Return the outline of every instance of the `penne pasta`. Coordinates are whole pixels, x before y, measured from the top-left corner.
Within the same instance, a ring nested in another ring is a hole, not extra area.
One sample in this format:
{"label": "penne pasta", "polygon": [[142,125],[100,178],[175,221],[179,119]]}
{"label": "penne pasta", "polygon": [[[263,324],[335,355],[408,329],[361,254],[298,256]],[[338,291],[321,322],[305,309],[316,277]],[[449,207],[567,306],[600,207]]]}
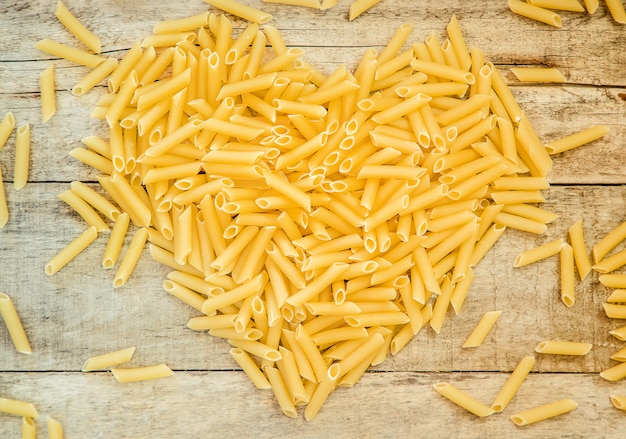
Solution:
{"label": "penne pasta", "polygon": [[465,341],[463,345],[464,348],[473,347],[477,347],[481,345],[501,314],[501,311],[492,311],[484,314],[483,316],[475,328]]}
{"label": "penne pasta", "polygon": [[32,403],[23,401],[0,397],[0,412],[5,413],[21,416],[33,419],[37,419],[39,416],[38,411]]}
{"label": "penne pasta", "polygon": [[116,380],[121,383],[126,383],[135,382],[158,379],[173,376],[174,372],[164,364],[159,364],[155,365],[132,368],[111,368],[111,371]]}
{"label": "penne pasta", "polygon": [[15,190],[20,190],[25,186],[28,180],[29,173],[31,140],[30,125],[27,123],[18,128],[16,132],[15,157],[14,180],[14,186]]}
{"label": "penne pasta", "polygon": [[101,44],[99,38],[86,28],[67,8],[60,0],[56,6],[55,15],[59,20],[68,30],[70,32],[96,54],[101,53]]}
{"label": "penne pasta", "polygon": [[562,27],[562,21],[559,15],[551,11],[520,0],[509,0],[508,4],[511,11],[517,14],[558,28]]}
{"label": "penne pasta", "polygon": [[573,399],[566,398],[540,406],[512,415],[510,419],[515,424],[519,426],[524,426],[570,412],[574,410],[579,406]]}
{"label": "penne pasta", "polygon": [[488,406],[480,402],[468,394],[460,390],[450,383],[441,382],[433,385],[433,387],[438,393],[459,406],[479,417],[485,417],[494,413],[494,410]]}
{"label": "penne pasta", "polygon": [[[510,68],[511,72],[516,76],[519,81],[524,82],[550,82],[563,83],[568,81],[559,70],[555,68],[529,68]],[[537,2],[532,2],[531,4],[538,6]],[[574,3],[578,4],[576,0]]]}
{"label": "penne pasta", "polygon": [[15,118],[12,112],[7,112],[0,122],[0,151],[2,150],[11,134],[14,128],[16,123]]}
{"label": "penne pasta", "polygon": [[56,112],[55,84],[54,77],[54,65],[52,64],[40,74],[40,88],[42,112],[42,121],[47,122]]}
{"label": "penne pasta", "polygon": [[110,369],[112,366],[116,366],[130,361],[135,351],[135,347],[132,347],[124,349],[94,356],[87,359],[83,365],[81,371],[84,372],[88,372],[98,370]]}
{"label": "penne pasta", "polygon": [[62,426],[60,422],[48,416],[47,421],[48,437],[51,439],[63,439],[64,435]]}
{"label": "penne pasta", "polygon": [[514,267],[522,267],[557,254],[559,253],[564,245],[563,239],[558,239],[532,249],[526,250],[516,257],[514,263]]}
{"label": "penne pasta", "polygon": [[32,350],[29,341],[11,298],[6,293],[0,293],[0,312],[7,328],[13,343],[17,351],[26,354],[31,354]]}
{"label": "penne pasta", "polygon": [[522,358],[499,392],[491,406],[496,413],[500,413],[506,408],[517,392],[528,375],[532,370],[535,364],[535,359],[532,355]]}
{"label": "penne pasta", "polygon": [[552,155],[567,151],[594,141],[599,139],[609,133],[609,127],[598,125],[586,129],[580,132],[567,136],[563,138],[546,144],[545,147],[548,153]]}
{"label": "penne pasta", "polygon": [[83,232],[53,257],[45,266],[45,271],[47,275],[53,275],[66,265],[93,242],[97,237],[97,227],[91,226]]}
{"label": "penne pasta", "polygon": [[545,354],[568,355],[586,355],[592,347],[592,344],[588,343],[557,341],[546,341],[538,344],[534,351]]}

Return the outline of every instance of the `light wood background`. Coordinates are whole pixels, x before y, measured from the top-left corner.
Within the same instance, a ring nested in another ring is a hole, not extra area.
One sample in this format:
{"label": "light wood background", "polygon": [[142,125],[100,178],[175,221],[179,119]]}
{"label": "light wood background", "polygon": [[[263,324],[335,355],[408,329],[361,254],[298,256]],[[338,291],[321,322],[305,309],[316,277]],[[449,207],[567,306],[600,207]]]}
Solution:
{"label": "light wood background", "polygon": [[[78,99],[69,91],[88,69],[43,55],[32,46],[45,36],[70,45],[76,44],[54,16],[55,1],[49,0],[0,1],[0,115],[13,110],[18,124],[32,123],[31,182],[20,192],[13,191],[14,135],[0,155],[11,220],[0,232],[0,290],[12,296],[35,351],[29,356],[16,353],[5,330],[0,328],[0,396],[34,402],[40,411],[39,434],[45,438],[45,415],[61,421],[68,438],[332,437],[353,438],[450,437],[572,437],[625,437],[626,413],[614,409],[609,400],[610,393],[626,394],[626,383],[608,383],[597,374],[614,363],[609,356],[626,345],[607,334],[626,322],[606,319],[601,305],[611,291],[600,285],[595,274],[577,286],[577,303],[569,310],[558,299],[558,262],[555,258],[520,269],[512,269],[513,259],[521,250],[564,236],[572,223],[582,218],[589,246],[626,219],[626,27],[614,22],[603,3],[594,15],[563,13],[564,28],[557,29],[512,15],[503,0],[426,0],[418,1],[386,0],[353,22],[347,22],[348,0],[325,12],[248,0],[244,3],[269,11],[288,44],[306,48],[305,59],[327,74],[342,63],[351,69],[367,47],[382,48],[402,22],[414,24],[411,42],[423,41],[432,30],[442,39],[451,14],[456,14],[469,44],[480,47],[505,77],[542,139],[547,142],[598,123],[610,126],[611,134],[591,145],[555,157],[545,207],[561,215],[542,237],[509,230],[476,269],[476,279],[461,315],[447,318],[440,335],[425,329],[404,350],[365,375],[354,388],[336,390],[313,422],[283,416],[270,391],[257,391],[228,355],[228,343],[184,327],[196,312],[165,293],[160,285],[168,271],[145,253],[127,287],[112,289],[113,272],[102,270],[100,260],[106,241],[102,236],[76,261],[51,278],[44,274],[44,263],[84,228],[83,222],[55,197],[74,180],[95,182],[95,173],[67,155],[85,135],[107,134],[101,122],[88,118],[92,107],[105,90],[103,86]],[[66,1],[66,5],[102,40],[104,53],[119,57],[136,41],[149,34],[156,20],[185,17],[208,9],[201,0]],[[536,368],[504,413],[479,420],[433,392],[432,384],[446,379],[489,404],[521,357],[533,354],[537,342],[548,339],[593,342],[592,352],[581,358],[536,355]],[[166,362],[177,373],[173,378],[120,386],[109,373],[83,374],[79,369],[88,356],[133,345],[138,348],[130,366]],[[521,429],[508,419],[515,412],[565,397],[576,399],[580,408],[565,416]],[[513,65],[558,67],[568,79],[568,85],[526,85],[518,83],[508,70]],[[56,66],[58,113],[47,124],[41,124],[38,74],[52,62]],[[494,308],[504,312],[484,345],[471,351],[460,347],[482,313]],[[19,438],[20,418],[0,413],[0,438]]]}

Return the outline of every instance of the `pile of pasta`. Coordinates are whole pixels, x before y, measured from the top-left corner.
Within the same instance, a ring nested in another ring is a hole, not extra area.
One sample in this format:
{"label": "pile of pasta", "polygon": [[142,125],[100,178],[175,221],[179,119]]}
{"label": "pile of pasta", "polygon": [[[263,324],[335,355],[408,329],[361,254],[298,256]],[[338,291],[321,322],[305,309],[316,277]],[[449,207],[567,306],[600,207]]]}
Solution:
{"label": "pile of pasta", "polygon": [[[88,137],[70,155],[101,172],[98,190],[78,181],[59,196],[82,216],[90,226],[46,264],[46,274],[53,275],[113,225],[103,257],[104,268],[117,267],[112,286],[121,287],[127,282],[148,240],[152,258],[173,269],[163,283],[164,289],[199,312],[187,326],[229,340],[231,355],[259,389],[271,388],[284,414],[295,418],[301,405],[307,420],[313,419],[336,386],[352,386],[369,367],[398,352],[427,324],[438,334],[451,306],[455,314],[461,310],[473,279],[473,269],[508,227],[540,235],[556,216],[533,204],[542,203],[552,159],[496,68],[484,59],[483,51],[465,44],[456,16],[447,25],[448,38],[441,43],[433,32],[424,43],[407,44],[413,26],[403,24],[381,52],[369,48],[352,73],[343,66],[326,76],[304,61],[302,49],[287,46],[276,28],[252,22],[234,37],[233,24],[225,15],[206,13],[156,24],[154,33],[132,47],[121,61],[63,47],[48,40],[38,43],[39,48],[94,68],[72,91],[81,96],[106,78],[109,89],[91,115],[107,122],[110,138]],[[557,153],[590,141],[588,134],[563,139],[549,151]],[[121,250],[127,233],[134,235],[120,263]]]}
{"label": "pile of pasta", "polygon": [[[558,28],[562,28],[563,22],[561,16],[555,11],[584,12],[591,14],[595,13],[599,6],[599,0],[583,0],[583,5],[577,0],[509,0],[508,4],[511,11],[519,15],[553,26]],[[613,18],[617,23],[626,24],[626,11],[621,0],[605,0],[606,5]]]}

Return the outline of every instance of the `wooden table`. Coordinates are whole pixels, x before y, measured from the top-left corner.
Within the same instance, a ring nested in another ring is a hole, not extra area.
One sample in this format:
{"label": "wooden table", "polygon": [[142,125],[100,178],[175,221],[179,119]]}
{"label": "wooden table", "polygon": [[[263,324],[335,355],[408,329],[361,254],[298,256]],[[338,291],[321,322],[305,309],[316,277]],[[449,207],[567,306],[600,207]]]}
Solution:
{"label": "wooden table", "polygon": [[[545,143],[595,124],[609,125],[611,133],[594,144],[556,156],[544,207],[560,215],[543,236],[509,230],[476,269],[476,278],[462,314],[448,317],[439,336],[425,329],[401,352],[365,375],[355,387],[334,392],[313,422],[283,416],[270,391],[257,391],[228,355],[228,343],[184,327],[195,312],[163,291],[161,284],[169,269],[154,262],[146,252],[126,287],[113,290],[112,273],[101,268],[100,259],[106,240],[99,240],[78,259],[50,278],[44,274],[44,263],[84,228],[84,222],[55,196],[76,180],[94,183],[96,173],[67,155],[85,135],[107,135],[102,122],[88,117],[104,86],[78,99],[69,90],[88,70],[56,58],[58,113],[47,124],[41,124],[38,76],[52,60],[32,46],[45,37],[69,44],[76,43],[55,18],[53,0],[24,0],[0,3],[0,115],[13,110],[19,125],[27,121],[33,126],[30,183],[20,192],[13,191],[14,136],[0,155],[11,220],[0,232],[0,289],[13,297],[34,349],[32,356],[16,353],[5,330],[0,330],[0,396],[33,401],[40,411],[39,432],[45,438],[45,415],[61,421],[68,438],[271,437],[476,437],[625,437],[626,415],[611,406],[609,393],[626,393],[626,383],[611,383],[599,377],[599,372],[614,364],[609,355],[625,346],[607,333],[625,322],[606,318],[601,305],[611,291],[599,285],[596,273],[577,286],[577,302],[570,310],[560,302],[557,258],[514,270],[512,261],[519,251],[566,235],[568,227],[582,218],[589,247],[626,218],[626,87],[626,27],[614,22],[603,3],[594,15],[563,13],[564,28],[557,29],[512,15],[503,1],[424,0],[419,2],[386,0],[352,23],[347,20],[348,1],[326,12],[249,0],[245,1],[274,15],[273,25],[280,29],[289,45],[306,48],[306,60],[328,74],[342,63],[351,69],[367,47],[382,48],[401,23],[413,23],[412,42],[422,42],[432,30],[442,39],[449,19],[456,13],[468,43],[482,49],[504,77]],[[104,53],[120,57],[134,42],[149,34],[156,21],[188,16],[208,10],[203,1],[89,1],[66,4],[102,40]],[[504,413],[480,419],[446,401],[432,389],[433,382],[450,381],[485,402],[491,401],[521,357],[533,354],[537,342],[551,338],[594,343],[592,351],[584,357],[536,356],[536,367]],[[126,385],[118,384],[109,373],[80,373],[82,362],[91,355],[136,345],[137,351],[130,366],[166,362],[177,374],[169,379]],[[520,429],[508,419],[515,412],[565,397],[578,401],[578,410],[561,417]],[[513,65],[558,67],[568,79],[567,85],[521,85],[508,71]],[[504,312],[484,345],[477,349],[461,349],[462,342],[485,310],[499,309]],[[19,438],[20,418],[0,414],[0,438]]]}

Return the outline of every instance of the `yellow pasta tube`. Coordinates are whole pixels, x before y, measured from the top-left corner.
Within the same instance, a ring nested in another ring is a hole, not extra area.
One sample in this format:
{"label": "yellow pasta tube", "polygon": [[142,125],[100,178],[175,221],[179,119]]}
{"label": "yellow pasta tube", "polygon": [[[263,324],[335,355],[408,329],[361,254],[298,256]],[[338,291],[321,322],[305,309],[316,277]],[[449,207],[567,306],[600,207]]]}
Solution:
{"label": "yellow pasta tube", "polygon": [[477,400],[468,394],[462,391],[451,384],[444,382],[433,384],[433,387],[438,393],[454,403],[479,417],[485,417],[494,413],[493,409]]}
{"label": "yellow pasta tube", "polygon": [[96,54],[101,53],[101,44],[99,38],[86,28],[67,8],[60,0],[57,4],[55,11],[55,15],[64,26],[77,38]]}
{"label": "yellow pasta tube", "polygon": [[573,249],[576,267],[581,281],[584,280],[591,270],[591,265],[585,244],[582,220],[580,220],[570,227],[568,231],[571,245]]}
{"label": "yellow pasta tube", "polygon": [[47,275],[53,275],[70,262],[75,257],[90,245],[96,238],[98,233],[95,227],[91,226],[77,237],[51,259],[45,266],[45,271]]}
{"label": "yellow pasta tube", "polygon": [[620,410],[626,410],[626,395],[610,394],[610,399],[615,408],[619,409]]}
{"label": "yellow pasta tube", "polygon": [[17,351],[26,354],[31,354],[32,350],[28,339],[18,314],[10,297],[4,293],[0,293],[0,312],[11,337],[13,343]]}
{"label": "yellow pasta tube", "polygon": [[584,0],[584,4],[589,14],[593,14],[597,9],[599,5],[599,0]]}
{"label": "yellow pasta tube", "polygon": [[49,439],[64,439],[63,429],[61,423],[53,418],[48,416],[47,419],[47,423],[48,435]]}
{"label": "yellow pasta tube", "polygon": [[567,82],[567,80],[559,70],[555,68],[532,68],[528,67],[526,68],[510,68],[511,72],[522,82]]}
{"label": "yellow pasta tube", "polygon": [[626,362],[622,362],[622,363],[602,371],[600,374],[601,377],[609,381],[618,381],[626,378]]}
{"label": "yellow pasta tube", "polygon": [[553,341],[545,341],[538,344],[535,349],[536,352],[544,354],[567,355],[585,355],[592,349],[592,344],[588,343],[575,342]]}
{"label": "yellow pasta tube", "polygon": [[525,2],[520,0],[509,0],[508,4],[511,11],[519,15],[554,26],[558,28],[562,27],[562,21],[559,15],[551,11]]}
{"label": "yellow pasta tube", "polygon": [[130,216],[125,212],[119,215],[109,237],[103,258],[103,267],[108,269],[113,267],[117,261],[122,246],[126,235],[130,220]]}
{"label": "yellow pasta tube", "polygon": [[608,332],[616,338],[621,341],[626,341],[626,326],[624,326]]}
{"label": "yellow pasta tube", "polygon": [[31,141],[30,136],[30,125],[27,123],[18,127],[16,134],[15,157],[14,180],[14,187],[17,191],[21,189],[27,184],[29,172],[28,172],[30,156],[30,146]]}
{"label": "yellow pasta tube", "polygon": [[328,267],[325,271],[304,287],[289,297],[286,301],[289,304],[293,306],[300,306],[309,301],[318,294],[325,288],[329,286],[332,282],[338,279],[348,268],[349,264],[338,262]]}
{"label": "yellow pasta tube", "polygon": [[548,9],[569,11],[576,12],[584,12],[585,10],[583,6],[576,0],[529,0],[528,3],[540,7]]}
{"label": "yellow pasta tube", "polygon": [[375,122],[382,125],[401,118],[406,115],[416,110],[430,102],[432,98],[428,95],[423,93],[417,93],[417,94],[399,103],[388,108],[373,115],[371,119]]}
{"label": "yellow pasta tube", "polygon": [[84,363],[81,370],[83,372],[88,372],[98,370],[104,370],[123,363],[130,361],[135,351],[135,346],[127,348],[90,357]]}
{"label": "yellow pasta tube", "polygon": [[506,408],[521,386],[521,385],[533,368],[535,364],[535,359],[532,355],[522,358],[499,392],[491,406],[496,413],[500,413]]}
{"label": "yellow pasta tube", "polygon": [[147,240],[148,233],[146,228],[140,228],[135,234],[122,260],[114,277],[113,286],[115,288],[119,288],[125,284],[132,273],[138,261]]}
{"label": "yellow pasta tube", "polygon": [[208,314],[212,312],[238,302],[256,293],[260,293],[267,283],[267,277],[260,273],[251,280],[224,293],[207,298],[202,307],[202,312]]}
{"label": "yellow pasta tube", "polygon": [[472,62],[469,52],[461,31],[457,17],[453,15],[446,29],[455,54],[461,69],[465,70],[469,70]]}
{"label": "yellow pasta tube", "polygon": [[459,68],[454,67],[441,64],[435,62],[418,59],[416,59],[411,62],[411,67],[415,70],[437,78],[447,79],[452,81],[471,85],[476,81],[472,73]]}
{"label": "yellow pasta tube", "polygon": [[0,412],[5,413],[36,419],[40,416],[39,415],[34,405],[31,403],[23,401],[0,397]]}
{"label": "yellow pasta tube", "polygon": [[98,55],[91,54],[87,52],[67,46],[49,39],[44,39],[34,44],[36,48],[51,55],[59,57],[78,64],[93,68],[95,67],[106,59],[105,57]]}
{"label": "yellow pasta tube", "polygon": [[537,221],[503,212],[499,212],[494,218],[494,222],[500,225],[537,234],[542,234],[547,230],[547,226],[543,223]]}
{"label": "yellow pasta tube", "polygon": [[626,348],[623,348],[611,355],[611,359],[617,361],[622,362],[626,362]]}
{"label": "yellow pasta tube", "polygon": [[52,64],[44,70],[40,75],[40,89],[42,113],[42,121],[47,122],[56,112],[55,86],[54,75],[54,65]]}
{"label": "yellow pasta tube", "polygon": [[215,7],[247,20],[260,24],[264,24],[268,22],[272,19],[271,15],[262,11],[240,3],[234,0],[205,0],[206,2]]}
{"label": "yellow pasta tube", "polygon": [[560,252],[560,268],[561,290],[561,299],[567,307],[571,307],[575,302],[575,265],[573,249],[569,244],[564,244]]}
{"label": "yellow pasta tube", "polygon": [[349,21],[353,21],[355,19],[363,13],[377,4],[382,0],[354,0],[350,7],[349,16]]}
{"label": "yellow pasta tube", "polygon": [[472,347],[476,347],[480,346],[492,328],[495,324],[502,312],[500,311],[492,311],[484,314],[483,316],[473,331],[466,340],[463,345],[464,348]]}
{"label": "yellow pasta tube", "polygon": [[610,303],[602,303],[606,314],[608,318],[622,319],[626,319],[626,305],[621,305]]}
{"label": "yellow pasta tube", "polygon": [[174,375],[174,372],[164,364],[158,364],[156,365],[132,368],[112,368],[111,371],[116,380],[121,383],[126,383],[144,381],[168,377]]}
{"label": "yellow pasta tube", "polygon": [[561,239],[554,240],[546,244],[524,251],[515,258],[514,267],[521,267],[555,255],[560,252],[564,244],[562,237]]}
{"label": "yellow pasta tube", "polygon": [[36,425],[33,419],[29,417],[25,416],[22,419],[21,434],[22,439],[36,439]]}
{"label": "yellow pasta tube", "polygon": [[279,370],[274,367],[266,367],[264,371],[266,375],[277,401],[283,413],[289,417],[293,418],[297,418],[297,412],[295,408],[294,402],[290,394],[284,378]]}
{"label": "yellow pasta tube", "polygon": [[0,152],[6,143],[12,132],[15,126],[15,118],[12,112],[7,112],[0,123]]}
{"label": "yellow pasta tube", "polygon": [[566,398],[521,412],[518,413],[510,417],[512,422],[519,426],[524,426],[570,412],[577,408],[578,404],[574,401],[572,399]]}
{"label": "yellow pasta tube", "polygon": [[5,193],[4,186],[1,169],[0,170],[0,228],[4,227],[8,221],[9,215],[7,202]]}
{"label": "yellow pasta tube", "polygon": [[622,3],[621,0],[606,0],[606,4],[612,16],[615,21],[622,24],[626,23],[626,12]]}
{"label": "yellow pasta tube", "polygon": [[272,387],[265,376],[246,352],[238,348],[231,348],[229,352],[232,357],[243,370],[257,388],[262,389],[268,389]]}
{"label": "yellow pasta tube", "polygon": [[606,135],[609,131],[608,127],[600,125],[596,125],[579,132],[546,144],[545,147],[549,154],[553,155],[570,150],[594,141]]}
{"label": "yellow pasta tube", "polygon": [[72,192],[73,192],[85,201],[103,214],[112,221],[116,221],[120,215],[120,211],[111,203],[86,184],[79,181],[74,181],[70,184]]}
{"label": "yellow pasta tube", "polygon": [[182,32],[194,30],[200,27],[207,26],[209,23],[210,12],[204,12],[202,13],[180,19],[176,19],[157,22],[152,30],[154,34]]}

